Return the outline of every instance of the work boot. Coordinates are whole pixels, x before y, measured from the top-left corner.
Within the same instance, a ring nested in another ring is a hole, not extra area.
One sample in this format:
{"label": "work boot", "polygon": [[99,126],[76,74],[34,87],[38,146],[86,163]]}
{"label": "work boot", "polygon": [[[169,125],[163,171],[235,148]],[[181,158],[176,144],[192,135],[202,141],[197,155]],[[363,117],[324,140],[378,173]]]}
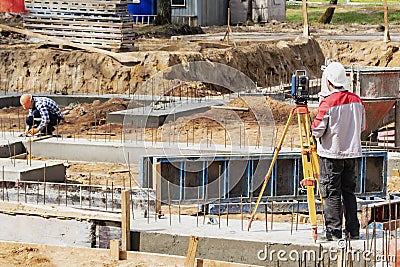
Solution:
{"label": "work boot", "polygon": [[319,239],[322,241],[336,241],[342,239],[342,235],[337,233],[333,233],[328,231],[326,231],[324,235],[322,235]]}
{"label": "work boot", "polygon": [[359,233],[351,233],[350,231],[350,233],[345,229],[344,228],[343,232],[346,239],[350,236],[350,239],[353,240],[359,240],[360,238]]}

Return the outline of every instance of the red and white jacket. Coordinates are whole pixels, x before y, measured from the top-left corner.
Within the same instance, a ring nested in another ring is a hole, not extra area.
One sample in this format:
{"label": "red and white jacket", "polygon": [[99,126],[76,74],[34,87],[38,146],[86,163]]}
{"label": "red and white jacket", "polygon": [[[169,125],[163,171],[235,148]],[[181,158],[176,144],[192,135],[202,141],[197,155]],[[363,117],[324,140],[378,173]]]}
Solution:
{"label": "red and white jacket", "polygon": [[318,139],[317,146],[317,154],[322,157],[339,159],[348,158],[353,158],[362,157],[361,134],[367,127],[365,108],[363,103],[359,96],[343,89],[333,91],[330,95],[321,100],[318,110],[318,114],[312,124],[312,135]]}

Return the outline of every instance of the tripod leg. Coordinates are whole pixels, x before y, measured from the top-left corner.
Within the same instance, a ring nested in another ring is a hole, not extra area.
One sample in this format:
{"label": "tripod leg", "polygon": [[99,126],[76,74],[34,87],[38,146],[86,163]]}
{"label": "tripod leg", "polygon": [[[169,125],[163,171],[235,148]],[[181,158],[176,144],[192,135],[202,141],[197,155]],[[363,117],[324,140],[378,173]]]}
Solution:
{"label": "tripod leg", "polygon": [[265,189],[267,184],[269,180],[274,166],[278,157],[279,152],[281,149],[284,140],[295,112],[296,108],[297,107],[293,107],[291,111],[282,135],[279,141],[277,146],[274,150],[274,155],[271,163],[265,178],[258,197],[253,211],[249,220],[248,227],[248,231],[251,227],[251,225],[260,202]]}
{"label": "tripod leg", "polygon": [[299,109],[298,112],[299,136],[301,141],[301,153],[303,172],[303,179],[300,183],[306,188],[307,194],[307,199],[310,219],[312,228],[312,232],[314,241],[316,241],[317,237],[317,218],[316,214],[315,193],[315,181],[319,176],[319,170],[318,161],[314,160],[319,158],[312,154],[316,152],[311,142],[310,123],[310,119],[308,109],[306,106],[305,108]]}

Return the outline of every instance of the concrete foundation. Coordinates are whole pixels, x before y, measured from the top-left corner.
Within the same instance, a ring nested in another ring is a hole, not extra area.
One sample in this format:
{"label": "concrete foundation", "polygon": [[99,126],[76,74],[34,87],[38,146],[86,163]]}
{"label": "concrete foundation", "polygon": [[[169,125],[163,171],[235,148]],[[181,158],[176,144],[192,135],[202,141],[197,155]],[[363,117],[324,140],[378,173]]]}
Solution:
{"label": "concrete foundation", "polygon": [[114,123],[124,123],[133,127],[142,128],[157,128],[168,121],[173,121],[180,117],[202,113],[210,109],[211,106],[217,106],[230,102],[229,98],[224,99],[222,98],[219,100],[202,100],[194,99],[170,103],[162,103],[156,106],[149,106],[141,108],[131,109],[109,113],[107,116],[107,122]]}
{"label": "concrete foundation", "polygon": [[0,158],[7,158],[22,154],[26,152],[25,146],[23,145],[22,141],[7,141],[4,140],[0,141]]}
{"label": "concrete foundation", "polygon": [[[138,163],[144,155],[194,155],[199,156],[207,154],[208,155],[216,153],[224,154],[233,152],[236,153],[243,151],[243,147],[237,146],[211,145],[207,147],[203,144],[188,145],[184,143],[177,143],[159,142],[155,143],[140,141],[112,141],[79,139],[65,138],[54,138],[54,137],[33,142],[28,147],[27,142],[24,143],[29,153],[37,157],[41,157],[51,159],[76,161],[109,162],[126,164],[129,152],[130,163]],[[259,147],[246,147],[247,150],[256,153],[264,152],[267,148]]]}
{"label": "concrete foundation", "polygon": [[[166,215],[166,218],[148,223],[142,219],[135,219],[133,226],[133,249],[137,251],[185,256],[190,235],[199,236],[199,242],[196,257],[200,258],[266,266],[336,266],[340,257],[342,243],[322,241],[319,237],[315,244],[312,238],[311,226],[307,224],[299,224],[297,231],[294,223],[291,234],[291,223],[273,223],[273,230],[269,221],[267,232],[264,221],[254,221],[250,230],[247,232],[247,219],[242,219],[245,221],[230,219],[229,222],[222,216],[218,224],[218,216],[207,217],[203,224],[203,217],[185,216],[178,217],[177,215]],[[366,239],[365,231],[361,231],[361,240],[351,241],[351,255],[355,255],[351,266],[373,266],[373,257],[368,253],[371,249],[364,249],[364,243]],[[377,234],[378,238],[376,252],[382,253],[382,232],[378,230]],[[322,225],[318,228],[319,234],[323,233]],[[370,229],[369,239],[370,241],[372,232]]]}
{"label": "concrete foundation", "polygon": [[10,203],[3,203],[0,209],[0,226],[2,230],[0,233],[0,240],[53,245],[85,247],[89,248],[94,247],[108,248],[110,239],[118,239],[121,237],[120,216],[111,213],[86,211],[61,206],[55,207],[49,207],[38,205],[33,205]]}
{"label": "concrete foundation", "polygon": [[0,169],[2,177],[1,180],[8,181],[14,181],[18,180],[23,181],[38,181],[57,182],[61,182],[65,181],[66,169],[64,165],[60,162],[46,161],[31,160],[9,159],[0,159]]}

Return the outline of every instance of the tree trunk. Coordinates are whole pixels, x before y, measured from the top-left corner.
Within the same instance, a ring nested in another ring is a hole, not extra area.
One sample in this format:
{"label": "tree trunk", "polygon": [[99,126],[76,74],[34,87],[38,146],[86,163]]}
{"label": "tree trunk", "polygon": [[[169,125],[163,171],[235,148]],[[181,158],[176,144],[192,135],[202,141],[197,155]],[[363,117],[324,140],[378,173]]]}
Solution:
{"label": "tree trunk", "polygon": [[171,24],[171,0],[159,0],[159,9],[157,15],[157,16],[155,19],[154,24],[157,25]]}
{"label": "tree trunk", "polygon": [[246,0],[248,1],[247,10],[246,21],[249,22],[253,22],[252,16],[253,14],[252,15],[253,5],[253,0]]}
{"label": "tree trunk", "polygon": [[[329,24],[332,20],[334,14],[335,8],[333,7],[328,7],[323,15],[319,18],[317,22],[325,24]],[[337,5],[338,0],[330,0],[329,4],[333,5]]]}

